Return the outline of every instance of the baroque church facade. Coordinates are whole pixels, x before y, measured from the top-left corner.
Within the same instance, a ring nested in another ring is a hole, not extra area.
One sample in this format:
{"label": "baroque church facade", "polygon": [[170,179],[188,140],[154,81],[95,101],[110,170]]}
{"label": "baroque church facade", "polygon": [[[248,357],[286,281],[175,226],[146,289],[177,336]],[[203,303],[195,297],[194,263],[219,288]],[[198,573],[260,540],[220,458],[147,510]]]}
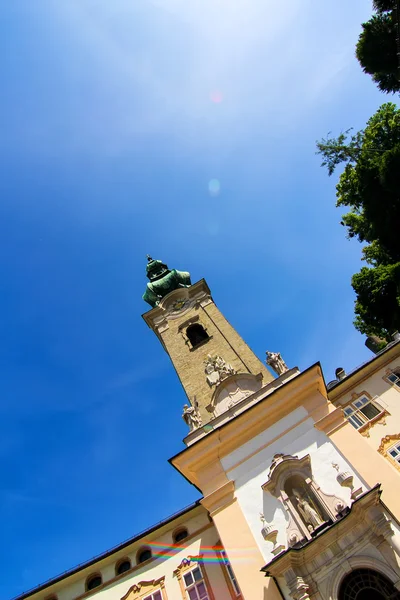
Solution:
{"label": "baroque church facade", "polygon": [[149,258],[147,268],[148,282],[144,298],[152,308],[142,316],[170,357],[188,398],[182,415],[188,427],[184,449],[169,461],[201,494],[200,501],[98,557],[19,596],[17,600],[282,600],[363,600],[400,599],[400,340],[396,339],[366,363],[349,374],[338,368],[335,379],[326,385],[319,362],[302,372],[295,368],[288,368],[279,353],[267,352],[267,362],[275,375],[261,362],[219,310],[204,279],[192,284],[189,273],[169,269],[164,263]]}

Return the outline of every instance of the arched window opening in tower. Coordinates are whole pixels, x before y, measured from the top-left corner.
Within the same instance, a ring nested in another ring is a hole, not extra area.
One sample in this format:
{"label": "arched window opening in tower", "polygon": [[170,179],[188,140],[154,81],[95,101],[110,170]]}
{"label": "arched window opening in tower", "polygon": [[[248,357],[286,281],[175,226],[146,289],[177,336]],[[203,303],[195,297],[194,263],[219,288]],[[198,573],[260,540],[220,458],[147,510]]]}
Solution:
{"label": "arched window opening in tower", "polygon": [[116,575],[119,575],[131,569],[131,561],[127,558],[125,558],[118,562],[116,566]]}
{"label": "arched window opening in tower", "polygon": [[100,574],[94,574],[89,576],[86,582],[86,590],[88,591],[100,586],[102,583],[102,578]]}
{"label": "arched window opening in tower", "polygon": [[139,564],[144,562],[152,557],[152,553],[150,549],[148,548],[143,548],[139,550],[137,554],[137,563]]}
{"label": "arched window opening in tower", "polygon": [[209,336],[203,326],[197,323],[189,326],[186,331],[186,334],[193,348],[198,346],[209,339]]}
{"label": "arched window opening in tower", "polygon": [[181,528],[175,532],[173,536],[174,543],[178,543],[188,537],[188,530],[185,528]]}

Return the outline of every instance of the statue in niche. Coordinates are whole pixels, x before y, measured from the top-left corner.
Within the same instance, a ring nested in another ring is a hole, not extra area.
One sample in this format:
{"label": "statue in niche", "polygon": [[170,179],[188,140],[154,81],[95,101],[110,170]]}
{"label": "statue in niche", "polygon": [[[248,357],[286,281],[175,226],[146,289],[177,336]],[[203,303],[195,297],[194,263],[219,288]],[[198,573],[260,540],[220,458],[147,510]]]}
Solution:
{"label": "statue in niche", "polygon": [[324,521],[320,515],[314,507],[310,503],[306,498],[302,497],[297,489],[293,489],[293,493],[296,500],[297,507],[300,515],[305,523],[309,531],[311,532],[318,527],[324,523]]}
{"label": "statue in niche", "polygon": [[283,374],[289,370],[284,360],[279,352],[271,352],[267,351],[266,353],[267,359],[266,357],[266,362],[276,373],[279,376]]}
{"label": "statue in niche", "polygon": [[190,406],[185,404],[183,408],[183,412],[182,417],[185,422],[189,427],[190,431],[193,431],[202,425],[202,420],[198,410],[197,406]]}
{"label": "statue in niche", "polygon": [[205,361],[205,370],[207,382],[210,386],[217,385],[228,376],[237,373],[234,369],[230,364],[225,362],[223,358],[217,355],[214,356],[208,355]]}

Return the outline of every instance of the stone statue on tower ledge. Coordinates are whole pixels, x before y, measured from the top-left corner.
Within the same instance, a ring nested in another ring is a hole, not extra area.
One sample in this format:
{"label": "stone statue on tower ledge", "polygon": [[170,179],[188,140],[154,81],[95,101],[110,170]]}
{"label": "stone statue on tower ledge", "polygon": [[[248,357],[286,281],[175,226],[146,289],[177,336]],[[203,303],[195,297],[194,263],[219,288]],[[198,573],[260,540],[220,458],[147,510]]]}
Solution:
{"label": "stone statue on tower ledge", "polygon": [[183,408],[183,412],[182,417],[185,422],[189,427],[190,431],[196,429],[202,425],[202,422],[197,406],[190,406],[185,404]]}
{"label": "stone statue on tower ledge", "polygon": [[279,352],[272,352],[266,351],[266,362],[276,373],[279,376],[283,374],[289,370],[284,360]]}

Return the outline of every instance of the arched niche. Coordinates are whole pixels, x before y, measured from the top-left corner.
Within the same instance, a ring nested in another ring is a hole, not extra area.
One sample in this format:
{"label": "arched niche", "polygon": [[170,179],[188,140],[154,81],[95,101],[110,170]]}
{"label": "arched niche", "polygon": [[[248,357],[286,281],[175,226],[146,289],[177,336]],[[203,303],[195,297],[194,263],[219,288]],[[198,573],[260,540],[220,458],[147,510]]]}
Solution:
{"label": "arched niche", "polygon": [[311,539],[316,532],[336,519],[338,513],[344,510],[346,506],[343,500],[333,495],[325,494],[313,478],[310,455],[307,455],[300,459],[296,456],[287,455],[282,453],[274,456],[270,468],[267,482],[262,486],[263,490],[269,493],[282,503],[288,517],[287,534],[288,545],[292,546],[304,539]]}
{"label": "arched niche", "polygon": [[262,385],[262,374],[254,375],[246,373],[239,373],[228,376],[219,383],[213,393],[210,405],[207,406],[207,410],[213,413],[216,417],[222,414],[237,404],[244,399],[250,396],[260,390]]}

